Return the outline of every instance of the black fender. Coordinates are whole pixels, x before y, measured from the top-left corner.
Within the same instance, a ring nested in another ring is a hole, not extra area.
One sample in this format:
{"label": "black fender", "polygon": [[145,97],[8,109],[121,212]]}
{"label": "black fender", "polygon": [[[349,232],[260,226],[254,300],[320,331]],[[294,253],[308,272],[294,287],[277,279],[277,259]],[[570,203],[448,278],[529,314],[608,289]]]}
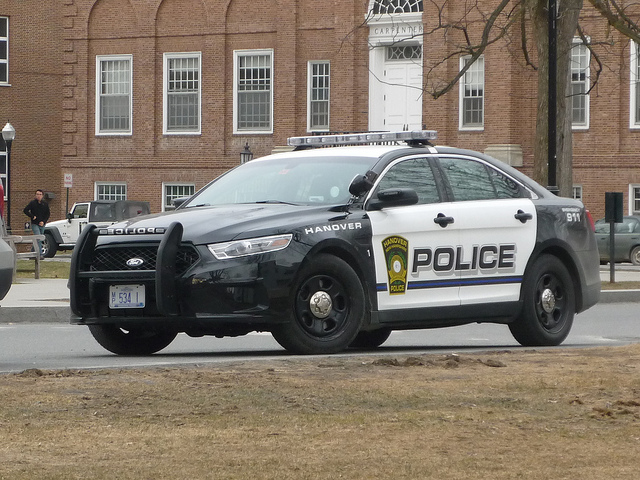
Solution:
{"label": "black fender", "polygon": [[64,243],[62,239],[61,235],[57,227],[49,227],[45,226],[44,234],[49,234],[54,238],[55,242],[59,245],[63,243]]}

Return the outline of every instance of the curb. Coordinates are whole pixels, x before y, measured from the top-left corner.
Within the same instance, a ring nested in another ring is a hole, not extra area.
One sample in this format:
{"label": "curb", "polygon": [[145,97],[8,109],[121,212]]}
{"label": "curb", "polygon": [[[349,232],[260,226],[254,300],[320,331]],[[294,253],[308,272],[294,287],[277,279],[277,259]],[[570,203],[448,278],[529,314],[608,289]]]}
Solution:
{"label": "curb", "polygon": [[[0,323],[4,324],[31,323],[29,324],[46,323],[56,323],[69,324],[71,312],[68,306],[62,307],[0,307]],[[599,304],[622,303],[640,303],[640,290],[603,290],[600,297]]]}
{"label": "curb", "polygon": [[63,307],[0,307],[0,323],[4,324],[25,323],[58,323],[69,324],[71,311],[67,305]]}
{"label": "curb", "polygon": [[636,290],[603,290],[601,291],[599,303],[627,303],[640,302],[640,290],[634,289]]}

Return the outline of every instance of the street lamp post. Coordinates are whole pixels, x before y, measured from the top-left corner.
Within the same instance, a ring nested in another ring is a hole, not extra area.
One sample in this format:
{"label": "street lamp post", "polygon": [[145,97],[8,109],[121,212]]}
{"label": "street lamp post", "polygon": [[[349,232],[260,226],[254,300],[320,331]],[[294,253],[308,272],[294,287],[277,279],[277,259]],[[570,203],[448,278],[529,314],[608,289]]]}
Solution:
{"label": "street lamp post", "polygon": [[247,141],[244,148],[241,152],[240,155],[241,164],[247,163],[253,159],[253,153],[250,149]]}
{"label": "street lamp post", "polygon": [[7,199],[6,212],[7,210],[6,219],[7,219],[6,226],[8,232],[10,229],[10,216],[11,208],[10,185],[10,166],[11,148],[12,142],[15,138],[15,129],[8,121],[2,130],[2,136],[4,140],[6,147],[7,160],[6,183],[6,195]]}
{"label": "street lamp post", "polygon": [[557,0],[548,0],[548,54],[549,58],[548,77],[548,172],[547,189],[557,195],[559,191],[557,180],[557,134],[556,130],[557,126]]}

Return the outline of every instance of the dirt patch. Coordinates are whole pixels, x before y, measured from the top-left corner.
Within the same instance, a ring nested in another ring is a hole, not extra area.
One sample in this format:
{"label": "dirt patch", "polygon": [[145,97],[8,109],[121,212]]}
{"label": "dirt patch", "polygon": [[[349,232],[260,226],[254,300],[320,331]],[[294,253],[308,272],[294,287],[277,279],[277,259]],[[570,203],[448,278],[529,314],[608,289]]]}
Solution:
{"label": "dirt patch", "polygon": [[89,371],[47,371],[34,369],[0,377],[0,479],[161,479],[250,479],[352,479],[483,478],[570,479],[637,478],[637,460],[640,449],[640,345],[590,349],[515,350],[482,354],[307,359],[238,363],[217,366]]}

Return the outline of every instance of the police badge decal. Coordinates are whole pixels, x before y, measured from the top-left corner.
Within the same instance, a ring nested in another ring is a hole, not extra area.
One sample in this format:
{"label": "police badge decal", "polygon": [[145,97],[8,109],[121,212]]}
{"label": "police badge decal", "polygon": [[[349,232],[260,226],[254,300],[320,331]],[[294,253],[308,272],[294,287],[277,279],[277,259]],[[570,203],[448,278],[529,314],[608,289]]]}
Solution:
{"label": "police badge decal", "polygon": [[404,294],[406,290],[407,276],[408,250],[408,240],[400,236],[390,236],[383,240],[382,244],[385,257],[388,276],[389,288],[390,295]]}

